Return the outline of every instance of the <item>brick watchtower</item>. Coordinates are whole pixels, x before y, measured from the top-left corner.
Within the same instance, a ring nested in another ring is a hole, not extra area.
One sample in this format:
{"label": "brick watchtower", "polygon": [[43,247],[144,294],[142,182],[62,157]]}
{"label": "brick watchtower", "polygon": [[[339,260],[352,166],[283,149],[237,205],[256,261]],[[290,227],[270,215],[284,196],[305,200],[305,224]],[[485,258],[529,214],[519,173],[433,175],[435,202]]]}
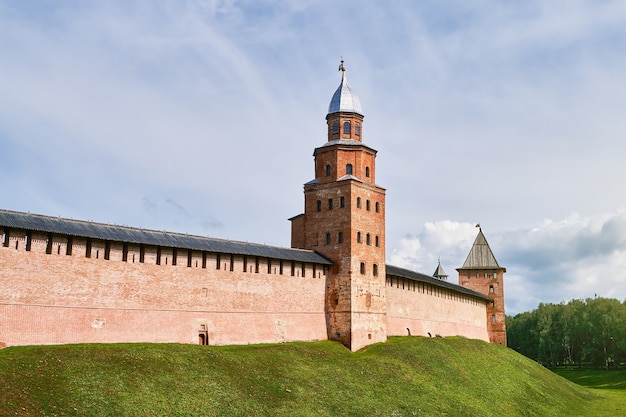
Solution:
{"label": "brick watchtower", "polygon": [[304,185],[305,203],[304,213],[292,218],[292,247],[317,251],[334,261],[327,278],[326,303],[327,326],[329,339],[338,340],[354,351],[366,345],[386,340],[385,261],[385,190],[375,184],[375,159],[377,151],[363,144],[363,115],[358,97],[347,85],[343,60],[339,68],[342,73],[342,82],[332,97],[326,118],[328,127],[328,142],[314,150],[315,164],[315,178]]}
{"label": "brick watchtower", "polygon": [[500,267],[493,254],[479,224],[479,232],[469,253],[462,267],[457,269],[459,273],[459,284],[465,287],[472,289],[489,297],[491,301],[487,306],[486,312],[487,316],[487,326],[490,343],[495,343],[506,346],[506,331],[504,297],[504,285],[503,278],[506,268]]}

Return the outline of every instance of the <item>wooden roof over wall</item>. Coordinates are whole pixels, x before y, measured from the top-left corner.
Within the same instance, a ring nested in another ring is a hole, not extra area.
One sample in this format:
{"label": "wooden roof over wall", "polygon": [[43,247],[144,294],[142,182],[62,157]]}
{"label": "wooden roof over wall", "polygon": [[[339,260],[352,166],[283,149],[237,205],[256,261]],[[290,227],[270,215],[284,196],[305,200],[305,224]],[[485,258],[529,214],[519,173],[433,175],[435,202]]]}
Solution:
{"label": "wooden roof over wall", "polygon": [[317,252],[305,250],[270,246],[266,245],[170,232],[145,229],[63,218],[0,209],[0,227],[5,227],[71,236],[113,241],[126,243],[159,246],[229,254],[256,256],[268,258],[328,265],[332,265],[332,261]]}

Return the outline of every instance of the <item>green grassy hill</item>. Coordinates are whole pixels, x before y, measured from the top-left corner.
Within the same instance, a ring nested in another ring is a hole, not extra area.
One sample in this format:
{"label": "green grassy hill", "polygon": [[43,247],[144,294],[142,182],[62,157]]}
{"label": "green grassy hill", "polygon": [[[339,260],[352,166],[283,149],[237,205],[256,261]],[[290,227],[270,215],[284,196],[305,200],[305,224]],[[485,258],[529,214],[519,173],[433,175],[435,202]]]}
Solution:
{"label": "green grassy hill", "polygon": [[16,347],[0,350],[0,415],[154,416],[160,415],[246,416],[593,416],[626,414],[626,397],[605,397],[601,393],[572,383],[509,349],[479,341],[456,338],[403,337],[390,339],[387,343],[371,346],[352,354],[338,343],[330,342],[218,347],[171,344],[135,344]]}

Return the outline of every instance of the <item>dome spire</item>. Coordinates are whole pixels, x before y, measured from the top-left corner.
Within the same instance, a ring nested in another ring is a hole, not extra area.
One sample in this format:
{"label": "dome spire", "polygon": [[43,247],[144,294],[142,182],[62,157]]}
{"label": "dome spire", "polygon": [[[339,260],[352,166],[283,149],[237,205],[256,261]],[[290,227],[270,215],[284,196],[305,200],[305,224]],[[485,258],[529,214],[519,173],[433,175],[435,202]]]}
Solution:
{"label": "dome spire", "polygon": [[348,85],[345,73],[346,69],[344,65],[344,60],[341,59],[338,70],[342,72],[342,77],[340,85],[335,92],[330,102],[328,114],[343,112],[355,113],[362,116],[363,114],[358,96],[352,91]]}
{"label": "dome spire", "polygon": [[342,80],[346,79],[345,78],[345,72],[346,70],[344,65],[344,61],[345,60],[341,59],[340,64],[338,70],[341,71],[342,71]]}

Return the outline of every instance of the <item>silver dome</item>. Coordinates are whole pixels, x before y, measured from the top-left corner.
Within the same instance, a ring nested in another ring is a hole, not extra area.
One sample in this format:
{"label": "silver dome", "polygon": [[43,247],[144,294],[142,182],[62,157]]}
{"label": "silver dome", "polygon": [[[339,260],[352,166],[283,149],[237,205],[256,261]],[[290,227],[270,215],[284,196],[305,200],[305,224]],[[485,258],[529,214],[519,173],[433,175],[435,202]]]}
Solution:
{"label": "silver dome", "polygon": [[346,82],[345,69],[342,73],[342,80],[340,85],[333,95],[329,107],[328,114],[339,112],[351,112],[363,115],[359,98],[351,89]]}

